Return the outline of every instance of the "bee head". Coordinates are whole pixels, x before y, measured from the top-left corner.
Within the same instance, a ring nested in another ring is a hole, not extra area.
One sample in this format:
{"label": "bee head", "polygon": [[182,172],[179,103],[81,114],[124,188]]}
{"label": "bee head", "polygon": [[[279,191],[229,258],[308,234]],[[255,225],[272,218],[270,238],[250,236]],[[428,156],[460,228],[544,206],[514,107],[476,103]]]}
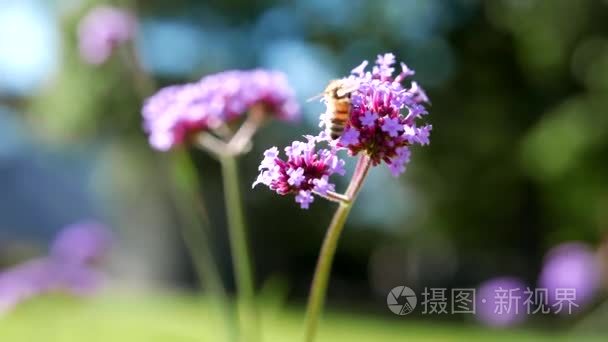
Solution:
{"label": "bee head", "polygon": [[338,99],[350,98],[350,91],[346,91],[344,82],[345,81],[337,79],[339,80],[332,80],[328,85],[325,90],[325,94],[329,95],[331,98]]}

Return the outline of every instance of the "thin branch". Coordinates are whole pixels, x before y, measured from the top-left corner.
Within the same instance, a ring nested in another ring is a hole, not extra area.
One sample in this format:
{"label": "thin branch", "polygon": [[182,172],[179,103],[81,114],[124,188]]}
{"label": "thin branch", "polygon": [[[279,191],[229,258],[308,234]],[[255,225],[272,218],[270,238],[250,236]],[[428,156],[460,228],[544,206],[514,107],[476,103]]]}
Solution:
{"label": "thin branch", "polygon": [[334,202],[338,203],[347,204],[351,203],[351,199],[345,195],[331,191],[327,191],[324,195],[316,191],[314,191],[315,194],[328,200]]}
{"label": "thin branch", "polygon": [[232,155],[231,151],[229,147],[225,142],[206,132],[201,133],[196,135],[193,140],[197,146],[212,154],[212,155],[218,159],[224,156]]}
{"label": "thin branch", "polygon": [[249,114],[247,118],[240,127],[238,131],[234,135],[228,144],[230,150],[240,154],[244,152],[247,148],[250,143],[252,138],[259,128],[264,121],[266,116],[265,113],[265,107],[262,105],[257,105],[250,108]]}

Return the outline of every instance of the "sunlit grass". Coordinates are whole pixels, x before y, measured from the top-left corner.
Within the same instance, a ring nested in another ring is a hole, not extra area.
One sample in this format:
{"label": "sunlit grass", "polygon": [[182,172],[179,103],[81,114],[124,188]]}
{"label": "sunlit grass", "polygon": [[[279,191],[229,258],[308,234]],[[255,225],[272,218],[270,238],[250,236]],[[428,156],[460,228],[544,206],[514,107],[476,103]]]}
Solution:
{"label": "sunlit grass", "polygon": [[[0,341],[26,342],[119,341],[143,341],[147,342],[184,341],[222,341],[225,331],[220,316],[214,314],[207,301],[193,297],[183,296],[130,296],[123,295],[87,300],[78,300],[54,297],[35,300],[27,303],[0,320]],[[551,334],[522,330],[489,330],[478,327],[417,321],[395,316],[388,316],[384,319],[341,312],[331,312],[325,316],[321,326],[319,341],[370,341],[374,342],[433,341],[541,341],[569,340],[573,338],[560,338]],[[300,340],[301,334],[302,313],[295,310],[280,311],[271,309],[272,305],[263,306],[264,341],[279,342]]]}

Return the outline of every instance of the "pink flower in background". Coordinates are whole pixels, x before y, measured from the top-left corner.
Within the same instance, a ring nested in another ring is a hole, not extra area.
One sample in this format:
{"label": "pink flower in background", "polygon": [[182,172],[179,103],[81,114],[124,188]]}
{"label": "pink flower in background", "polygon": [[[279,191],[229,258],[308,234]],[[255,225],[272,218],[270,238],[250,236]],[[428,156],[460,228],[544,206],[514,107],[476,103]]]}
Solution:
{"label": "pink flower in background", "polygon": [[[572,306],[572,311],[576,311],[582,306],[589,303],[593,298],[600,286],[600,265],[592,249],[586,244],[579,242],[568,242],[557,246],[552,249],[546,254],[544,264],[538,281],[539,287],[548,289],[549,304],[554,306],[558,305],[556,295],[556,289],[573,289],[576,297],[573,301],[576,306]],[[559,312],[567,314],[568,310],[565,308]]]}
{"label": "pink flower in background", "polygon": [[108,254],[112,241],[112,235],[109,230],[100,224],[92,222],[70,225],[60,232],[53,243],[48,256],[26,262],[0,273],[0,313],[8,311],[21,302],[38,295],[51,292],[63,291],[76,295],[86,295],[94,292],[100,285],[103,275],[93,267],[97,263]]}
{"label": "pink flower in background", "polygon": [[79,48],[81,56],[85,62],[96,65],[103,64],[111,55],[114,49],[134,38],[136,30],[136,19],[132,14],[125,10],[116,7],[100,6],[92,9],[81,21],[78,28]]}
{"label": "pink flower in background", "polygon": [[293,121],[299,119],[299,107],[296,101],[294,92],[288,83],[286,76],[281,72],[258,69],[245,71],[235,70],[209,75],[194,83],[170,86],[162,89],[145,101],[142,111],[144,122],[144,128],[149,135],[149,142],[154,148],[164,151],[184,142],[190,135],[210,129],[214,129],[225,123],[229,123],[256,106],[263,106],[263,111],[280,120]]}

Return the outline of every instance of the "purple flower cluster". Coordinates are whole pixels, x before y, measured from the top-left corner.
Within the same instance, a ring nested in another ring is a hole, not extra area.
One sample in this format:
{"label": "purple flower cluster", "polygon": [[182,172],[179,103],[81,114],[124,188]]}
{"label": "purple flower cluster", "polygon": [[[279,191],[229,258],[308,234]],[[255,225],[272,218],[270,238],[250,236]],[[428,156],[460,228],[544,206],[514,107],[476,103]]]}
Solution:
{"label": "purple flower cluster", "polygon": [[[415,73],[401,62],[402,71],[394,77],[395,56],[390,53],[379,55],[371,72],[366,70],[367,60],[351,71],[352,75],[347,78],[348,82],[357,85],[357,89],[351,93],[351,113],[342,136],[336,141],[332,141],[325,131],[314,137],[309,137],[306,143],[297,141],[285,149],[288,158],[285,162],[278,157],[278,150],[275,146],[264,153],[264,159],[259,168],[261,172],[253,186],[260,183],[264,184],[281,195],[296,194],[296,201],[305,209],[313,200],[313,193],[324,195],[335,187],[328,180],[333,173],[344,174],[343,166],[344,162],[337,155],[337,151],[346,149],[352,157],[361,152],[368,155],[374,166],[384,161],[395,176],[403,173],[410,158],[410,145],[428,145],[431,125],[418,126],[417,120],[428,113],[425,107],[429,100],[423,89],[414,81],[409,88],[404,88],[401,83],[406,78]],[[328,142],[332,148],[315,151],[315,145],[321,141]],[[328,121],[325,113],[320,119],[322,128]]]}
{"label": "purple flower cluster", "polygon": [[[416,144],[421,145],[428,145],[431,125],[418,126],[415,121],[428,113],[425,107],[429,100],[423,89],[416,82],[412,82],[409,88],[405,88],[401,83],[406,78],[415,73],[401,62],[401,71],[397,76],[393,77],[394,72],[395,56],[390,53],[378,56],[372,71],[365,71],[368,61],[364,62],[353,70],[348,80],[359,84],[359,88],[351,94],[352,107],[349,121],[337,145],[347,149],[352,156],[362,152],[369,155],[374,165],[379,165],[383,160],[395,176],[403,173],[410,158],[409,146]],[[321,127],[326,122],[322,118]]]}
{"label": "purple flower cluster", "polygon": [[334,150],[326,149],[316,149],[316,145],[319,141],[319,137],[307,136],[307,142],[296,141],[284,149],[288,160],[280,159],[277,146],[264,151],[264,159],[259,167],[260,173],[253,187],[260,183],[264,184],[281,195],[296,194],[295,201],[300,204],[301,208],[307,209],[314,200],[313,192],[323,195],[334,190],[335,185],[329,181],[329,177],[334,174],[345,175],[344,161],[338,158]]}
{"label": "purple flower cluster", "polygon": [[0,313],[5,312],[23,301],[40,294],[58,291],[66,291],[73,294],[80,295],[88,294],[96,290],[103,276],[93,266],[97,263],[108,253],[112,240],[111,233],[102,225],[92,222],[85,222],[66,227],[59,233],[52,246],[48,256],[27,262],[0,273]]}
{"label": "purple flower cluster", "polygon": [[162,89],[145,102],[142,111],[144,122],[144,129],[148,132],[150,144],[156,149],[166,151],[188,139],[191,135],[205,130],[217,128],[221,125],[237,118],[255,106],[262,106],[264,112],[273,114],[277,118],[281,120],[296,120],[299,116],[299,108],[292,89],[289,85],[286,76],[280,72],[258,69],[246,71],[234,70],[206,76],[197,82],[181,85],[172,86]]}
{"label": "purple flower cluster", "polygon": [[86,63],[97,65],[104,63],[111,55],[114,49],[120,45],[125,43],[134,38],[136,30],[136,19],[131,13],[119,8],[105,6],[101,6],[93,9],[83,18],[79,25],[78,31],[79,39],[79,48],[81,56]]}

